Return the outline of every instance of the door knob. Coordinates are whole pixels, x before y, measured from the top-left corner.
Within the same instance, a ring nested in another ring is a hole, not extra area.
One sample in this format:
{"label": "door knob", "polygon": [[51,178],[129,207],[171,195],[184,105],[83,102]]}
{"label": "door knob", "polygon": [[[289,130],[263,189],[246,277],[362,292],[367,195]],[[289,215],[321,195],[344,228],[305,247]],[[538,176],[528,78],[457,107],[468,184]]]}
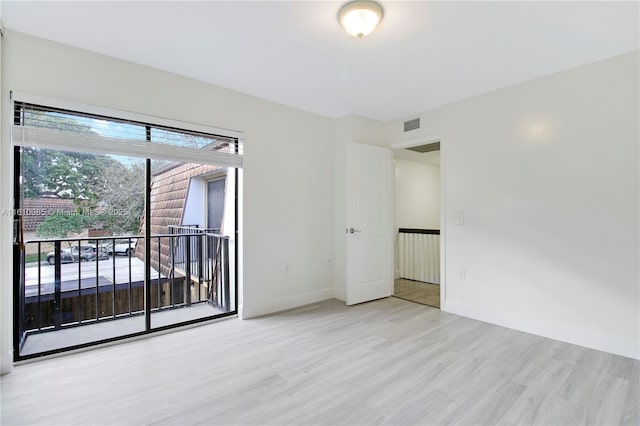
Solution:
{"label": "door knob", "polygon": [[348,233],[352,234],[357,232],[361,232],[360,230],[350,227],[352,228],[347,229]]}

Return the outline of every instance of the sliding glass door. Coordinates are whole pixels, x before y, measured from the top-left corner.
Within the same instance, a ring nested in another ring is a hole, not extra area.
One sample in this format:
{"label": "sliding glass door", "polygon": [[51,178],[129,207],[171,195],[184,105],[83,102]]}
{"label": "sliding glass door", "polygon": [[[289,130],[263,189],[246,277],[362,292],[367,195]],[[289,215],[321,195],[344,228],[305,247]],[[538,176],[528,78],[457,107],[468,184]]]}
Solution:
{"label": "sliding glass door", "polygon": [[19,208],[20,249],[16,265],[19,288],[20,308],[18,319],[22,332],[18,340],[21,357],[61,350],[144,332],[144,278],[145,260],[135,256],[134,251],[144,207],[144,160],[130,157],[99,155],[47,149],[22,147],[16,153],[20,160],[17,200]]}
{"label": "sliding glass door", "polygon": [[[112,152],[100,143],[155,144],[181,158],[201,158],[188,152],[206,150],[238,154],[238,139],[135,122],[26,104],[16,104],[14,134],[22,134],[15,150],[14,321],[15,360],[19,360],[145,334],[157,330],[235,314],[238,170],[228,165],[179,160],[143,158],[140,153],[124,155],[122,147],[115,146]],[[72,150],[54,148],[65,145],[65,136],[75,140]],[[209,184],[216,181],[216,196],[208,198]],[[218,227],[209,227],[211,217],[218,218]],[[86,147],[79,143],[85,137]]]}

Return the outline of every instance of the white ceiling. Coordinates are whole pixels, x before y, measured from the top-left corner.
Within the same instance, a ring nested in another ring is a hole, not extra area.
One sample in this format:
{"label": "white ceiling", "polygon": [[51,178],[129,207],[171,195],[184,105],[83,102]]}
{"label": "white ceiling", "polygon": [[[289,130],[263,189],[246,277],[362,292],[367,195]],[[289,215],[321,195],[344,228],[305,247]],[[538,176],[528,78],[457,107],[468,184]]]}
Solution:
{"label": "white ceiling", "polygon": [[247,1],[223,2],[122,1],[40,2],[2,0],[2,20],[7,28],[179,74],[331,117],[353,113],[381,120],[388,120],[586,63],[634,50],[639,48],[638,2],[467,2],[381,1],[386,15],[377,31],[362,41],[347,35],[338,24],[336,16],[342,2],[320,1],[251,2]]}

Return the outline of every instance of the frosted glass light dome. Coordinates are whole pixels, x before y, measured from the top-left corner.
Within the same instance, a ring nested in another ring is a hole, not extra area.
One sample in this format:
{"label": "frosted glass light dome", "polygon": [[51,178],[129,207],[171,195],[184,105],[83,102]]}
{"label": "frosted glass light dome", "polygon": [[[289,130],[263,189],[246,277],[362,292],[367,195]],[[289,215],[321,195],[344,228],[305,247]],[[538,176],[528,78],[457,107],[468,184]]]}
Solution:
{"label": "frosted glass light dome", "polygon": [[348,33],[356,37],[361,38],[371,33],[376,27],[383,17],[382,9],[377,3],[370,1],[355,1],[348,3],[342,7],[339,13],[339,21]]}

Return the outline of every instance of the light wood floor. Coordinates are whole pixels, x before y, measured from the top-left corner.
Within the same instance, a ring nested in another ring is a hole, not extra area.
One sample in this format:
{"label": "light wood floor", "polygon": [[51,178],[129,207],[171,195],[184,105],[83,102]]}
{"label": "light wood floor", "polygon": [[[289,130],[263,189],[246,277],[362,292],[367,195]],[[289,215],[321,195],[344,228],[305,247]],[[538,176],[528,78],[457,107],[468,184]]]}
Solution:
{"label": "light wood floor", "polygon": [[243,321],[234,319],[134,342],[17,366],[12,374],[1,377],[1,424],[9,425],[240,424],[387,424],[618,425],[637,425],[640,421],[639,399],[640,362],[472,320],[395,298],[391,298],[349,307],[335,299],[272,316]]}
{"label": "light wood floor", "polygon": [[394,296],[406,300],[438,308],[440,307],[440,286],[436,284],[426,283],[418,281],[409,280],[400,278],[395,280],[394,287]]}

